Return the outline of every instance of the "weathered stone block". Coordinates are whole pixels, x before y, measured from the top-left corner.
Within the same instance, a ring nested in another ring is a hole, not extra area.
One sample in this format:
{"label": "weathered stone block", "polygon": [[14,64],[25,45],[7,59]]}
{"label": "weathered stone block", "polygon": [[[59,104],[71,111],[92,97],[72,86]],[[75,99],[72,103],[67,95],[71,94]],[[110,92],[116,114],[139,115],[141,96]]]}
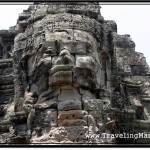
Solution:
{"label": "weathered stone block", "polygon": [[70,111],[59,111],[58,120],[58,126],[72,126],[85,125],[83,126],[87,125],[87,119],[86,121],[85,117],[87,114],[87,112],[86,111],[78,110],[72,110]]}
{"label": "weathered stone block", "polygon": [[43,128],[44,129],[45,127],[49,127],[49,129],[54,126],[56,127],[57,125],[57,110],[55,109],[48,108],[46,109],[41,110],[43,109],[37,109],[36,107],[35,113],[33,119],[35,119],[31,122],[33,122],[33,128],[36,128],[37,126],[37,125]]}
{"label": "weathered stone block", "polygon": [[57,65],[53,67],[52,67],[49,72],[50,72],[50,75],[56,73],[58,71],[70,71],[72,68],[72,66],[68,65]]}
{"label": "weathered stone block", "polygon": [[82,110],[72,110],[68,111],[59,111],[58,118],[58,120],[71,119],[84,119],[84,116],[87,115],[87,112]]}
{"label": "weathered stone block", "polygon": [[89,111],[96,110],[94,111],[98,110],[103,109],[103,101],[102,101],[99,99],[93,99],[89,100],[83,100],[83,108],[84,110]]}
{"label": "weathered stone block", "polygon": [[82,109],[82,105],[81,101],[73,100],[65,100],[67,101],[62,101],[58,103],[58,110],[61,111],[74,110],[81,110]]}
{"label": "weathered stone block", "polygon": [[[15,27],[8,32],[4,30],[0,31],[0,58],[3,58],[0,61],[0,104],[7,110],[5,111],[0,105],[0,114],[4,119],[10,117],[11,123],[14,124],[14,132],[8,143],[25,143],[27,138],[30,143],[46,143],[51,144],[62,143],[112,143],[108,140],[87,138],[86,135],[107,132],[106,129],[115,132],[129,129],[128,125],[136,123],[137,119],[146,119],[139,121],[141,125],[138,129],[149,128],[150,112],[149,105],[150,99],[149,92],[145,91],[144,87],[149,88],[149,75],[150,70],[142,53],[135,52],[135,44],[132,40],[129,35],[118,35],[116,22],[103,20],[99,10],[100,8],[98,2],[56,2],[52,3],[46,2],[38,2],[26,9],[19,17],[17,22],[18,30],[16,33]],[[10,124],[5,124],[4,120],[1,119],[0,129],[6,133]],[[23,107],[26,101],[29,105],[30,111],[24,111]],[[14,95],[15,104],[9,104],[13,99],[14,88],[15,90],[15,97]],[[117,127],[120,122],[124,122],[125,126]],[[125,81],[128,75],[130,81]],[[132,75],[139,75],[142,79],[137,77]],[[110,101],[117,104],[111,105]],[[4,59],[12,57],[14,59]],[[11,116],[12,112],[16,113]],[[18,31],[22,33],[17,34]],[[13,40],[15,41],[14,47]]]}
{"label": "weathered stone block", "polygon": [[60,71],[58,72],[57,72],[51,76],[49,78],[49,84],[52,85],[61,85],[68,84],[72,84],[72,72],[70,71]]}
{"label": "weathered stone block", "polygon": [[41,74],[40,73],[39,78],[36,79],[36,82],[32,83],[31,87],[29,88],[31,88],[31,92],[34,93],[34,92],[38,94],[39,95],[48,89],[48,77],[43,74]]}
{"label": "weathered stone block", "polygon": [[49,99],[48,97],[44,99],[42,99],[36,102],[38,103],[34,104],[36,105],[34,106],[42,109],[49,108],[55,108],[56,110],[58,103],[57,97],[56,97]]}
{"label": "weathered stone block", "polygon": [[71,99],[77,101],[81,101],[81,96],[78,91],[79,90],[71,87],[71,89],[62,89],[60,95],[58,97],[58,101],[62,101],[71,100]]}
{"label": "weathered stone block", "polygon": [[57,110],[55,109],[47,109],[45,112],[44,123],[48,125],[50,124],[51,127],[56,126],[57,126]]}
{"label": "weathered stone block", "polygon": [[4,116],[5,115],[5,111],[4,106],[0,105],[0,116]]}
{"label": "weathered stone block", "polygon": [[138,97],[133,96],[131,98],[130,96],[131,103],[134,108],[136,117],[138,119],[143,119],[144,111],[144,107],[139,100],[139,99],[136,98]]}
{"label": "weathered stone block", "polygon": [[83,140],[88,138],[86,136],[88,133],[88,127],[86,126],[74,126],[70,127],[59,127],[51,130],[50,133],[51,137],[55,137],[53,138],[60,142],[61,141],[70,141],[75,142],[79,140]]}
{"label": "weathered stone block", "polygon": [[53,99],[53,98],[58,96],[60,93],[60,88],[58,87],[54,87],[56,88],[48,89],[48,90],[43,92],[43,93],[39,95],[37,103],[40,103],[44,101],[49,99]]}
{"label": "weathered stone block", "polygon": [[96,66],[95,65],[95,61],[92,57],[88,56],[77,56],[76,59],[76,67],[85,69],[94,70]]}
{"label": "weathered stone block", "polygon": [[85,100],[89,100],[87,99],[91,100],[89,99],[95,99],[96,98],[95,94],[91,93],[89,90],[85,90],[81,88],[79,88],[80,95],[81,93],[82,95],[82,99]]}
{"label": "weathered stone block", "polygon": [[82,126],[80,125],[86,126],[87,125],[87,121],[86,123],[83,119],[65,119],[63,120],[59,120],[58,122],[58,126]]}

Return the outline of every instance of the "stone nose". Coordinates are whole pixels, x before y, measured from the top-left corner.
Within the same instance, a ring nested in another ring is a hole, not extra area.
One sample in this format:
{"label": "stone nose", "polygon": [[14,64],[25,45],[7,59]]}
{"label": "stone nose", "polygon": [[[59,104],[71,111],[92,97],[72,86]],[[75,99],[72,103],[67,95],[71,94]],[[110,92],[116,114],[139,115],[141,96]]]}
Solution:
{"label": "stone nose", "polygon": [[68,48],[66,47],[64,47],[61,51],[59,55],[60,56],[60,60],[61,60],[63,64],[72,64],[73,62],[71,54]]}

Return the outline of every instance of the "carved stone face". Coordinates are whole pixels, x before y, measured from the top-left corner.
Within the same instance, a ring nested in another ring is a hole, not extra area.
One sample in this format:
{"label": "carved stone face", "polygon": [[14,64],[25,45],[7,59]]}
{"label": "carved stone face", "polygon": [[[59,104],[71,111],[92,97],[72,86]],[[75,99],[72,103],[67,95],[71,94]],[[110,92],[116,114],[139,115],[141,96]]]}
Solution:
{"label": "carved stone face", "polygon": [[[72,85],[76,87],[82,87],[95,90],[96,87],[99,86],[98,75],[99,77],[100,64],[99,62],[97,50],[98,44],[96,40],[93,36],[88,33],[83,31],[77,30],[67,29],[69,30],[61,30],[53,32],[51,32],[47,30],[45,32],[45,39],[44,44],[39,51],[38,56],[34,56],[38,59],[35,63],[35,68],[38,73],[38,69],[39,70],[46,74],[47,72],[47,77],[46,76],[44,77],[49,79],[48,80],[44,79],[42,85],[49,80],[48,85],[50,87],[57,86]],[[46,87],[46,83],[45,84]]]}

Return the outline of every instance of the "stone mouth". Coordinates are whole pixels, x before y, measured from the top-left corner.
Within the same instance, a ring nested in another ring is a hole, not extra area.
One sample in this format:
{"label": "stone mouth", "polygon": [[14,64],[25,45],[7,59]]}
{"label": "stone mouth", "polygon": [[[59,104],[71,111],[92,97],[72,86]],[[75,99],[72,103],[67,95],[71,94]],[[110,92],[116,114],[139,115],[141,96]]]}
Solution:
{"label": "stone mouth", "polygon": [[74,66],[66,65],[60,65],[52,67],[49,71],[50,75],[52,75],[59,71],[71,71],[73,67]]}

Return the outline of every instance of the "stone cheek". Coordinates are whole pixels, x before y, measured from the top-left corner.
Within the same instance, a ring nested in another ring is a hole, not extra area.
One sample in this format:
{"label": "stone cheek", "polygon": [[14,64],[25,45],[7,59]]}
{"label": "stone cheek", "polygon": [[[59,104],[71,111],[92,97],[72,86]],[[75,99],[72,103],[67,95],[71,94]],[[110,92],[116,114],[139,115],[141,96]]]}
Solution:
{"label": "stone cheek", "polygon": [[76,66],[77,68],[88,69],[94,71],[96,66],[95,64],[96,64],[94,59],[92,57],[88,56],[77,56],[76,59]]}
{"label": "stone cheek", "polygon": [[97,79],[97,70],[98,66],[96,62],[93,58],[92,56],[76,56],[76,67],[74,71],[73,78],[73,82],[74,86],[85,87],[91,89],[96,89],[98,82],[96,81]]}
{"label": "stone cheek", "polygon": [[46,75],[44,74],[43,74],[39,77],[38,81],[36,78],[37,82],[36,80],[35,82],[31,84],[30,89],[31,87],[31,92],[34,93],[34,92],[38,94],[39,95],[48,89],[48,79]]}
{"label": "stone cheek", "polygon": [[96,91],[96,81],[92,79],[95,79],[95,73],[85,68],[86,69],[76,68],[75,69],[73,75],[73,85],[76,87],[86,88],[94,91],[95,89]]}

